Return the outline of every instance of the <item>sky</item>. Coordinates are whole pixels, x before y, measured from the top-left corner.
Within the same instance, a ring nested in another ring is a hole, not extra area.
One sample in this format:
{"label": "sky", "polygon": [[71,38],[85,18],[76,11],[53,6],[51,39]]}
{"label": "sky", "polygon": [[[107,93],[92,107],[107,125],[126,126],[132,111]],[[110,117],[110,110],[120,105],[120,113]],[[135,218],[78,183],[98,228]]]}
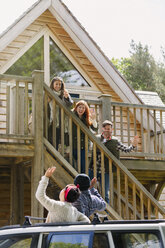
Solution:
{"label": "sky", "polygon": [[[144,45],[148,45],[151,53],[154,57],[156,61],[161,61],[161,56],[160,49],[161,45],[165,50],[165,33],[164,29],[165,25],[165,0],[93,0],[62,0],[98,45],[108,58],[113,58],[129,57],[130,41],[134,40],[136,44],[140,42]],[[35,0],[7,0],[3,1],[1,0],[0,17],[0,34],[18,18],[24,11],[37,1]]]}

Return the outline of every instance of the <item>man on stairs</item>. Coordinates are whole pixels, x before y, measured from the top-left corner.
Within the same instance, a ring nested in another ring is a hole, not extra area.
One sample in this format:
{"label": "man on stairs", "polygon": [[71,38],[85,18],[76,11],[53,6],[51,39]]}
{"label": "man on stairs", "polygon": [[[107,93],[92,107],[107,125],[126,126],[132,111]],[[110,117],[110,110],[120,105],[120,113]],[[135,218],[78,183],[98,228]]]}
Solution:
{"label": "man on stairs", "polygon": [[[105,120],[102,124],[102,133],[95,136],[98,138],[100,142],[104,144],[109,151],[118,159],[120,159],[120,151],[127,153],[130,152],[136,148],[138,143],[139,138],[138,136],[134,136],[132,143],[129,147],[123,144],[114,136],[112,136],[113,126],[112,122],[108,120]],[[109,189],[109,159],[105,156],[104,160],[105,176],[105,199],[109,204],[109,193],[108,195]],[[97,152],[97,160],[96,158],[97,164],[97,178],[100,178],[101,180],[101,153],[98,149]],[[93,152],[89,167],[89,174],[90,178],[93,178]],[[112,168],[114,172],[116,170],[116,166],[114,164]]]}

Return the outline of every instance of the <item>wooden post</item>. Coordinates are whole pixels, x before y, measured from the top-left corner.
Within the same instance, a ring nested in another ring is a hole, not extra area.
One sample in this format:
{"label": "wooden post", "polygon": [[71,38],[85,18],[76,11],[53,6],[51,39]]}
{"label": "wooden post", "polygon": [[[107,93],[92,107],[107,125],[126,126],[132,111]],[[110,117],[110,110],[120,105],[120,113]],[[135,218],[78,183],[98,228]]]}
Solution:
{"label": "wooden post", "polygon": [[33,124],[34,138],[35,153],[32,165],[31,182],[31,215],[34,216],[39,217],[43,217],[43,208],[39,202],[37,200],[35,196],[36,190],[38,186],[40,180],[43,175],[44,168],[43,155],[43,80],[44,75],[43,71],[34,71],[32,74],[33,82],[32,103],[32,111],[33,115],[32,120]]}
{"label": "wooden post", "polygon": [[[102,107],[101,111],[98,111],[102,114],[101,115],[99,119],[99,124],[100,130],[102,127],[102,122],[105,120],[110,120],[111,122],[111,95],[106,94],[103,94],[97,98],[100,98],[102,102]],[[101,133],[101,129],[100,131]]]}
{"label": "wooden post", "polygon": [[24,216],[24,173],[23,166],[21,165],[12,165],[11,170],[11,187],[10,194],[10,224],[23,224]]}

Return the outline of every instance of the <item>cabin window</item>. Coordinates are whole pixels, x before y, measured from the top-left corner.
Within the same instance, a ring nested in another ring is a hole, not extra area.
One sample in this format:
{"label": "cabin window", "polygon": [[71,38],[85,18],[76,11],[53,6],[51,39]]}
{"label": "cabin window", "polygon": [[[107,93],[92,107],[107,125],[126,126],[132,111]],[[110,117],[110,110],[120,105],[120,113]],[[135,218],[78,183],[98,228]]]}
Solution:
{"label": "cabin window", "polygon": [[5,74],[18,75],[23,76],[27,76],[31,77],[31,73],[35,70],[42,70],[44,69],[43,54],[43,37],[42,37],[25,53],[5,72]]}
{"label": "cabin window", "polygon": [[78,86],[80,87],[87,86],[85,87],[89,86],[89,85],[85,79],[83,77],[76,69],[70,61],[55,43],[51,38],[50,41],[50,77],[52,78],[55,76],[59,76],[63,78],[66,85],[66,87],[73,86]]}

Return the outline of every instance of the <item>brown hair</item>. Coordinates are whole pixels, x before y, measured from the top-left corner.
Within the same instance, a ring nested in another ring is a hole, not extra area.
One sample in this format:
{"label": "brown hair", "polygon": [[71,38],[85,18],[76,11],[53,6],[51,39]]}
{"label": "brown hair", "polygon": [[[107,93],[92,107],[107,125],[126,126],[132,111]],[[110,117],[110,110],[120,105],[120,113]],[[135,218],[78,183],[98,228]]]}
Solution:
{"label": "brown hair", "polygon": [[90,114],[89,110],[89,106],[88,106],[87,102],[83,101],[85,100],[79,100],[81,101],[77,102],[75,108],[73,110],[74,113],[77,113],[77,110],[78,106],[83,105],[85,106],[85,111],[83,115],[86,121],[86,124],[88,128],[91,124],[90,120],[89,119]]}
{"label": "brown hair", "polygon": [[60,97],[62,98],[64,94],[64,91],[65,87],[63,79],[60,77],[54,77],[51,82],[50,84],[50,88],[53,90],[54,90],[54,82],[59,81],[61,82],[61,87],[60,91],[61,91]]}

